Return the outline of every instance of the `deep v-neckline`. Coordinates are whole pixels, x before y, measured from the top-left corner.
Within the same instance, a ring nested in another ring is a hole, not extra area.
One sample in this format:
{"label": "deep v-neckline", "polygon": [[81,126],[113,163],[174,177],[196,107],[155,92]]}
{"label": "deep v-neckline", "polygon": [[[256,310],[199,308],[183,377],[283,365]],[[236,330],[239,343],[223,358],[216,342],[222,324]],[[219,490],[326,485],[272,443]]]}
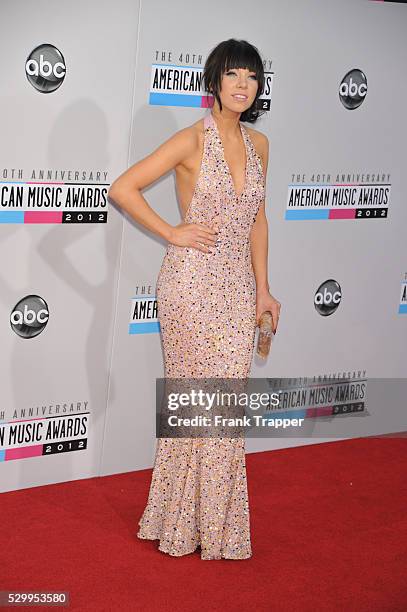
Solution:
{"label": "deep v-neckline", "polygon": [[244,177],[244,184],[242,192],[238,195],[237,193],[231,172],[228,164],[226,160],[224,147],[216,121],[211,110],[210,115],[221,147],[222,153],[223,161],[225,165],[234,194],[236,199],[240,199],[246,191],[247,184],[248,164],[248,160],[249,156],[248,147],[244,131],[244,129],[239,120],[239,125],[245,149],[246,159]]}

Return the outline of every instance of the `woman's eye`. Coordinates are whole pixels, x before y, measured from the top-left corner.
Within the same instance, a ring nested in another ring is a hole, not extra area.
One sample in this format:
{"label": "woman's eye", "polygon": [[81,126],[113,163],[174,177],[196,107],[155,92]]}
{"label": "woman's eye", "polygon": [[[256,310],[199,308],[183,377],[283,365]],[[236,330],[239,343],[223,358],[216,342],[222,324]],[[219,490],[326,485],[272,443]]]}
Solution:
{"label": "woman's eye", "polygon": [[[236,72],[232,70],[230,70],[226,72],[226,76],[227,75],[233,74],[236,75]],[[251,79],[252,78],[256,80],[257,80],[257,75],[253,74],[255,75],[249,75]]]}

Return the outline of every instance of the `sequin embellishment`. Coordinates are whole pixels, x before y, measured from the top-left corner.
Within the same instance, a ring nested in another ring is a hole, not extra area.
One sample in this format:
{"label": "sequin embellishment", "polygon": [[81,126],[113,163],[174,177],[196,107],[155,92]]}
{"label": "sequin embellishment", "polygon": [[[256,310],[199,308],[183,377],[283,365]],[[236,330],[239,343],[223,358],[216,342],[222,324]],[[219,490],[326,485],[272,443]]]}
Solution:
{"label": "sequin embellishment", "polygon": [[[210,254],[193,248],[168,245],[157,280],[156,295],[163,343],[165,376],[176,378],[222,377],[245,378],[249,375],[254,347],[256,288],[251,259],[249,234],[265,192],[264,178],[261,161],[245,128],[240,124],[246,151],[245,185],[240,195],[236,193],[215,119],[211,112],[204,118],[204,150],[199,174],[193,197],[184,217],[185,222],[197,222],[218,227],[218,239]],[[146,507],[139,521],[138,537],[142,539],[159,539],[159,551],[175,556],[187,555],[200,547],[201,559],[248,559],[252,554],[250,535],[249,506],[246,474],[244,438],[163,438],[157,440],[153,473]]]}

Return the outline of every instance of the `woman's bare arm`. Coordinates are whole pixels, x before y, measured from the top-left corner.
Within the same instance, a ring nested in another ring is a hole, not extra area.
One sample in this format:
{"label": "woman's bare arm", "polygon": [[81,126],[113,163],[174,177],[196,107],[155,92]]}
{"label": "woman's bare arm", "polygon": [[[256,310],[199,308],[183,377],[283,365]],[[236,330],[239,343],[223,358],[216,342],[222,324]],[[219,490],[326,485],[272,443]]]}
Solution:
{"label": "woman's bare arm", "polygon": [[152,232],[179,246],[191,246],[205,252],[210,251],[201,244],[213,245],[215,241],[213,236],[216,232],[201,224],[188,224],[174,227],[168,223],[153,210],[142,195],[141,190],[176,167],[194,153],[199,145],[199,138],[196,130],[192,126],[180,130],[162,144],[152,153],[130,167],[111,184],[108,195],[116,204],[124,210],[135,220]]}
{"label": "woman's bare arm", "polygon": [[111,184],[108,195],[114,202],[124,210],[135,220],[154,233],[168,240],[173,227],[161,218],[149,205],[141,193],[143,189],[173,169],[188,156],[192,154],[197,145],[195,132],[190,128],[186,128],[176,133],[145,158],[132,165]]}
{"label": "woman's bare arm", "polygon": [[[251,253],[253,268],[256,280],[256,284],[257,290],[269,290],[267,266],[268,260],[268,224],[265,211],[265,201],[263,201],[260,207],[250,233]],[[263,164],[264,180],[266,180],[269,150],[269,145],[267,137],[262,133],[260,154]]]}
{"label": "woman's bare arm", "polygon": [[[250,233],[251,253],[253,268],[256,280],[256,323],[259,324],[261,316],[265,311],[270,311],[272,315],[272,324],[273,332],[276,333],[280,315],[281,304],[270,292],[268,280],[268,224],[265,211],[265,201],[263,201],[260,207]],[[262,158],[264,175],[266,177],[268,163],[269,149],[269,145],[267,137],[263,134],[261,146],[262,150],[260,153]]]}

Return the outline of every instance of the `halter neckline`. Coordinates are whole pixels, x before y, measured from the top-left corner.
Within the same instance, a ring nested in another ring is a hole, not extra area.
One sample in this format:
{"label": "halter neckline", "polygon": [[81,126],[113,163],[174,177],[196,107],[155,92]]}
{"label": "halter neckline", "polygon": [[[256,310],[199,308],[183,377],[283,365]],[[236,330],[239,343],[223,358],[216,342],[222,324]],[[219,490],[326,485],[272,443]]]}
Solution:
{"label": "halter neckline", "polygon": [[212,111],[210,111],[209,117],[217,135],[221,147],[222,153],[223,161],[225,165],[233,190],[235,197],[238,201],[244,194],[246,190],[248,181],[249,155],[249,146],[248,146],[246,130],[239,120],[239,125],[245,147],[246,159],[244,177],[244,184],[242,192],[239,194],[237,194],[231,171],[225,157],[225,152],[218,127]]}

